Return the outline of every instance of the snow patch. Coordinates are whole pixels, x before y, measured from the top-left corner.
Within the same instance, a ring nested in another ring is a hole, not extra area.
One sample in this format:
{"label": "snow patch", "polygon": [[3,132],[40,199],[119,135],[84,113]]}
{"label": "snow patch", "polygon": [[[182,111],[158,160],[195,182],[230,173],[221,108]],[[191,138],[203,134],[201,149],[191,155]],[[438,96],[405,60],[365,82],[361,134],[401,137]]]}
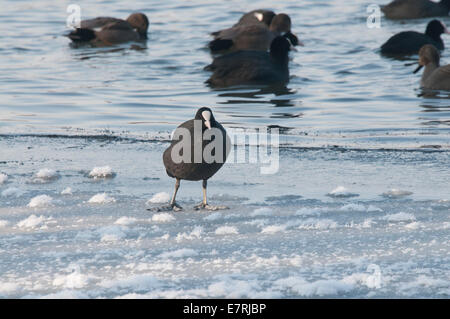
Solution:
{"label": "snow patch", "polygon": [[5,220],[0,220],[0,228],[3,228],[9,225],[9,222]]}
{"label": "snow patch", "polygon": [[6,174],[0,173],[0,185],[1,185],[7,182],[8,178],[8,176]]}
{"label": "snow patch", "polygon": [[282,289],[290,289],[294,293],[300,296],[308,297],[315,296],[319,296],[336,295],[348,292],[354,289],[356,287],[352,284],[341,280],[328,279],[330,280],[320,280],[312,282],[308,282],[301,277],[295,276],[291,276],[289,277],[280,279],[275,281],[274,285]]}
{"label": "snow patch", "polygon": [[107,178],[111,178],[115,177],[115,174],[110,166],[104,166],[102,167],[95,167],[90,171],[89,176],[89,177],[94,179]]}
{"label": "snow patch", "polygon": [[269,216],[273,215],[273,209],[272,209],[268,207],[261,207],[256,209],[251,213],[250,214],[251,217],[262,216]]}
{"label": "snow patch", "polygon": [[61,286],[65,288],[72,289],[77,289],[84,288],[89,282],[89,277],[78,272],[79,271],[75,271],[68,275],[57,275],[53,281],[53,285],[56,286]]}
{"label": "snow patch", "polygon": [[19,289],[20,287],[18,284],[10,282],[4,282],[0,281],[0,296],[3,295],[11,294],[12,293]]}
{"label": "snow patch", "polygon": [[40,169],[33,177],[31,181],[33,183],[48,183],[57,179],[60,177],[58,173],[55,170],[47,168],[42,168],[44,169]]}
{"label": "snow patch", "polygon": [[346,198],[359,196],[359,194],[353,193],[349,191],[346,187],[342,186],[339,186],[328,193],[326,195],[334,198]]}
{"label": "snow patch", "polygon": [[126,228],[122,226],[108,226],[98,229],[97,231],[100,235],[101,236],[100,241],[103,242],[113,242],[118,241],[123,239],[127,236],[126,235],[124,231]]}
{"label": "snow patch", "polygon": [[389,221],[389,222],[393,222],[412,221],[410,220],[414,221],[415,220],[415,216],[412,214],[411,213],[399,212],[400,213],[393,214],[389,214],[383,217],[383,219]]}
{"label": "snow patch", "polygon": [[160,254],[160,257],[165,259],[174,258],[179,258],[190,257],[198,255],[197,251],[196,251],[193,249],[186,248],[182,248],[174,251],[166,252]]}
{"label": "snow patch", "polygon": [[32,208],[43,207],[49,206],[52,205],[52,201],[53,201],[52,197],[51,197],[47,195],[40,195],[31,199],[28,205],[27,206]]}
{"label": "snow patch", "polygon": [[132,217],[127,217],[125,216],[118,219],[114,222],[114,224],[119,225],[123,225],[125,226],[135,224],[137,221],[137,219]]}
{"label": "snow patch", "polygon": [[203,231],[203,227],[199,226],[195,226],[193,230],[189,233],[185,233],[187,232],[177,234],[176,238],[174,239],[178,242],[182,242],[180,241],[187,240],[200,239]]}
{"label": "snow patch", "polygon": [[261,231],[261,233],[272,234],[279,232],[285,231],[286,229],[286,225],[271,225],[264,227]]}
{"label": "snow patch", "polygon": [[105,193],[101,193],[94,195],[88,202],[88,203],[95,204],[103,204],[116,202],[116,200],[112,197]]}
{"label": "snow patch", "polygon": [[61,195],[72,195],[72,189],[69,187],[65,188],[61,193]]}
{"label": "snow patch", "polygon": [[238,231],[236,227],[232,226],[220,226],[222,227],[218,227],[215,231],[215,234],[218,235],[227,235],[238,234]]}
{"label": "snow patch", "polygon": [[173,221],[175,218],[174,216],[168,213],[160,213],[158,214],[154,214],[151,219],[154,222],[164,223]]}
{"label": "snow patch", "polygon": [[3,191],[1,194],[2,197],[13,197],[11,196],[19,197],[25,193],[23,191],[19,189],[14,187],[10,187]]}
{"label": "snow patch", "polygon": [[167,203],[169,202],[171,198],[169,194],[165,192],[161,192],[156,194],[152,196],[152,198],[147,201],[147,203],[154,203],[152,204],[159,203]]}
{"label": "snow patch", "polygon": [[20,228],[34,228],[43,223],[41,222],[44,222],[45,218],[45,217],[41,215],[42,216],[37,217],[35,214],[31,215],[27,218],[17,223],[17,226]]}
{"label": "snow patch", "polygon": [[336,221],[329,219],[320,219],[310,218],[302,222],[298,228],[301,229],[312,230],[310,229],[317,230],[323,230],[337,228],[338,225]]}
{"label": "snow patch", "polygon": [[388,191],[383,193],[382,192],[382,196],[389,198],[399,198],[411,195],[414,193],[409,191],[396,189],[392,189]]}

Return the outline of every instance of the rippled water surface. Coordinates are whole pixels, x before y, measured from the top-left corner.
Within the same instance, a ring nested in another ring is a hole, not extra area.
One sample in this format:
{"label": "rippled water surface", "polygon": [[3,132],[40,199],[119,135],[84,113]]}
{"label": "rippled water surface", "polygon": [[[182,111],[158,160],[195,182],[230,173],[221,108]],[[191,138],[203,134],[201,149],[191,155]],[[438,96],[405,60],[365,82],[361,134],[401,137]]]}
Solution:
{"label": "rippled water surface", "polygon": [[[351,1],[344,4],[340,1],[280,1],[269,3],[262,1],[164,1],[99,1],[95,2],[79,1],[83,19],[103,15],[126,17],[131,11],[144,11],[150,18],[149,40],[145,45],[131,44],[110,48],[72,47],[63,35],[68,30],[65,24],[67,1],[6,1],[0,14],[2,27],[0,57],[1,82],[0,103],[0,133],[21,133],[78,132],[82,130],[110,130],[116,133],[125,131],[138,134],[171,131],[175,125],[191,117],[198,106],[206,105],[214,107],[217,117],[228,127],[248,127],[273,125],[288,128],[286,132],[295,136],[305,132],[317,134],[351,132],[357,137],[378,136],[383,140],[387,134],[402,135],[406,143],[412,135],[417,145],[430,144],[428,140],[421,144],[420,135],[431,133],[437,138],[430,143],[449,147],[450,100],[443,94],[430,98],[419,97],[419,75],[411,74],[415,66],[405,66],[409,61],[398,61],[381,57],[376,50],[387,38],[396,32],[409,29],[424,31],[427,20],[416,20],[403,23],[381,20],[381,29],[369,29],[366,25],[366,1]],[[247,88],[231,90],[212,90],[203,83],[210,74],[202,69],[213,59],[206,48],[210,32],[232,25],[244,11],[261,7],[270,7],[276,11],[289,13],[293,22],[293,30],[306,45],[291,53],[290,69],[291,80],[285,89],[267,89]],[[450,54],[445,50],[442,61],[449,61]],[[402,140],[395,139],[394,145],[402,146]]]}

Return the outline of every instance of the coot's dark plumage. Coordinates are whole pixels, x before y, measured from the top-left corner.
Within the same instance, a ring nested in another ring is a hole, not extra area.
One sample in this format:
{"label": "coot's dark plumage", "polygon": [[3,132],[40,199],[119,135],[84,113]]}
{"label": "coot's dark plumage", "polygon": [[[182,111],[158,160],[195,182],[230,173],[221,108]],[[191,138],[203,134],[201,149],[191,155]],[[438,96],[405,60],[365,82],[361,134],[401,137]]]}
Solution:
{"label": "coot's dark plumage", "polygon": [[256,24],[263,24],[267,26],[271,24],[272,19],[275,17],[275,13],[273,11],[269,10],[262,9],[258,9],[249,12],[243,15],[240,19],[234,26],[238,26]]}
{"label": "coot's dark plumage", "polygon": [[215,39],[208,44],[212,52],[216,52],[226,50],[234,51],[241,50],[256,50],[267,51],[274,38],[280,35],[286,35],[294,46],[300,44],[297,37],[291,32],[291,19],[287,14],[281,13],[272,18],[269,28],[264,24],[259,24],[243,25],[223,30],[216,34]]}
{"label": "coot's dark plumage", "polygon": [[428,89],[437,90],[450,90],[450,65],[440,66],[440,56],[438,50],[434,46],[430,45],[425,45],[420,49],[419,54],[419,67],[413,72],[416,73],[423,67],[425,67],[421,80],[421,87]]}
{"label": "coot's dark plumage", "polygon": [[210,33],[215,37],[219,36],[223,32],[227,30],[231,29],[235,27],[239,27],[253,25],[258,25],[269,26],[275,14],[273,11],[261,9],[257,9],[244,14],[236,24],[234,24],[232,28],[221,30]]}
{"label": "coot's dark plumage", "polygon": [[440,36],[444,33],[449,33],[444,25],[438,20],[433,20],[428,23],[425,33],[421,33],[413,31],[407,31],[399,33],[393,36],[385,43],[381,47],[381,53],[387,55],[406,55],[417,54],[422,46],[429,44],[434,45],[437,49],[442,50],[444,49],[444,44]]}
{"label": "coot's dark plumage", "polygon": [[266,84],[285,83],[289,81],[289,72],[288,65],[289,59],[288,55],[291,45],[289,41],[285,37],[279,36],[273,40],[270,48],[270,52],[260,51],[239,51],[231,53],[215,58],[213,62],[204,69],[213,72],[212,76],[205,82],[214,87],[218,87],[231,86],[243,84]]}
{"label": "coot's dark plumage", "polygon": [[133,13],[125,20],[109,17],[102,17],[81,21],[80,27],[66,35],[74,42],[88,42],[92,44],[101,46],[118,44],[130,41],[137,41],[147,39],[147,32],[149,24],[149,21],[146,15],[142,13]]}
{"label": "coot's dark plumage", "polygon": [[448,16],[450,9],[450,0],[442,0],[439,2],[435,2],[428,0],[395,0],[387,5],[381,7],[381,11],[384,13],[387,18],[392,19],[412,19],[430,17]]}
{"label": "coot's dark plumage", "polygon": [[[172,199],[168,208],[176,210],[182,209],[176,203],[175,199],[181,180],[196,181],[203,180],[203,202],[195,208],[217,209],[218,208],[207,204],[206,194],[207,180],[213,176],[223,165],[225,162],[230,150],[230,140],[223,126],[218,122],[215,119],[210,108],[202,107],[196,113],[195,118],[185,122],[178,126],[174,133],[171,144],[165,151],[163,155],[163,160],[167,174],[171,177],[176,178],[175,190]],[[205,149],[212,141],[217,142],[218,147],[212,151],[212,155],[218,158],[208,158]],[[203,137],[206,133],[216,134],[212,139]],[[190,135],[186,138],[191,140],[183,141],[186,131]],[[181,150],[180,145],[184,145],[185,149]],[[182,161],[177,157],[183,157]],[[221,141],[215,139],[221,138]],[[187,160],[183,156],[187,156]]]}

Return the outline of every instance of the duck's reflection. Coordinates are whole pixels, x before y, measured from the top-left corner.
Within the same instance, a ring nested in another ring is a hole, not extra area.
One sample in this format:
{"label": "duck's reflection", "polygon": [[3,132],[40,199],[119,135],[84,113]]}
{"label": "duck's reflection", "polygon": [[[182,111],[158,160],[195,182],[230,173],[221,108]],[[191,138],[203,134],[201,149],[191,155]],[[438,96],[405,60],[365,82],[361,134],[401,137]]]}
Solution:
{"label": "duck's reflection", "polygon": [[[224,102],[220,102],[220,104],[269,104],[278,107],[294,107],[299,102],[294,100],[292,95],[296,94],[297,90],[290,89],[283,85],[277,85],[275,86],[253,87],[249,86],[243,87],[243,86],[219,90],[218,96],[229,98]],[[266,95],[273,95],[277,98],[266,99]]]}

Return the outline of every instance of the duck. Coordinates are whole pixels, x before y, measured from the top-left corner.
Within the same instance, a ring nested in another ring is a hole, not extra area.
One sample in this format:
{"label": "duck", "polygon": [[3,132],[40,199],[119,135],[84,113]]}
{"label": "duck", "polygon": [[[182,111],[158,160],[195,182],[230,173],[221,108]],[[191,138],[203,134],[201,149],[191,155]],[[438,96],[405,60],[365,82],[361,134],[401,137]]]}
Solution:
{"label": "duck", "polygon": [[427,25],[425,33],[421,33],[414,31],[406,31],[396,34],[386,41],[381,47],[381,54],[388,55],[408,55],[417,54],[422,46],[426,44],[431,44],[440,50],[444,50],[444,44],[441,38],[441,34],[445,33],[448,34],[450,33],[442,22],[438,20],[432,20]]}
{"label": "duck", "polygon": [[[170,210],[179,211],[183,209],[176,201],[176,196],[179,189],[181,180],[192,181],[202,181],[203,198],[202,202],[193,208],[197,210],[201,209],[214,210],[225,209],[228,207],[209,205],[207,201],[207,181],[218,172],[225,162],[230,151],[231,141],[225,129],[215,118],[210,107],[201,107],[196,112],[194,118],[180,124],[174,132],[170,146],[163,152],[163,162],[168,176],[175,179],[175,189],[169,205],[156,209],[160,211]],[[207,153],[211,143],[215,143],[216,146],[211,153]]]}
{"label": "duck", "polygon": [[274,16],[269,26],[262,24],[254,24],[237,26],[220,31],[215,37],[215,39],[208,44],[210,50],[214,53],[226,50],[232,51],[243,50],[254,50],[267,51],[270,47],[270,45],[276,36],[282,35],[288,38],[294,46],[299,45],[303,45],[291,31],[291,19],[287,14],[281,13]]}
{"label": "duck", "polygon": [[216,38],[221,33],[227,30],[235,27],[239,27],[253,25],[257,25],[270,26],[272,19],[276,15],[273,11],[269,10],[261,9],[257,9],[244,14],[239,20],[239,21],[230,28],[213,32],[210,34]]}
{"label": "duck", "polygon": [[442,0],[439,2],[435,2],[428,0],[395,0],[390,3],[381,7],[381,11],[384,13],[387,18],[392,19],[413,19],[420,18],[433,17],[448,16],[450,11],[450,0]]}
{"label": "duck", "polygon": [[419,54],[419,64],[418,68],[413,72],[416,73],[425,66],[420,83],[422,88],[434,90],[450,90],[450,65],[440,66],[440,55],[438,50],[432,45],[425,45],[420,49]]}
{"label": "duck", "polygon": [[262,9],[256,9],[244,14],[234,26],[234,27],[238,26],[256,24],[262,24],[268,26],[270,25],[272,20],[275,16],[276,15],[274,11],[270,10]]}
{"label": "duck", "polygon": [[126,20],[110,17],[99,17],[92,19],[81,21],[80,28],[77,28],[68,34],[67,35],[73,42],[78,43],[86,42],[98,46],[105,46],[118,44],[133,41],[147,40],[147,33],[149,25],[149,21],[147,17],[144,13],[132,13]]}
{"label": "duck", "polygon": [[288,38],[281,36],[277,36],[272,42],[270,48],[270,52],[253,50],[251,51],[242,50],[226,54],[215,58],[212,63],[204,68],[207,71],[212,71],[213,73],[206,83],[213,87],[222,87],[246,84],[264,84],[287,83],[289,80],[289,70],[288,66],[289,60],[289,51],[293,48]]}

